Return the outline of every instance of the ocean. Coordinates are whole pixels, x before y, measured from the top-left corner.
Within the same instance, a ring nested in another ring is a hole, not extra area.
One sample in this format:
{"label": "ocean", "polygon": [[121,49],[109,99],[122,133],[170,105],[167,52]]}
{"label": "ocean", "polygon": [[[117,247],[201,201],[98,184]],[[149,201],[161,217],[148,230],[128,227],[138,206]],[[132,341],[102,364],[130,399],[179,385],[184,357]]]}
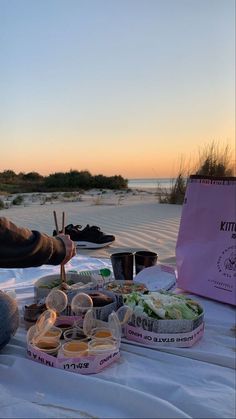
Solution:
{"label": "ocean", "polygon": [[144,189],[142,188],[155,189],[156,191],[157,187],[165,188],[169,188],[168,189],[172,186],[173,182],[173,179],[167,178],[148,178],[144,179],[140,178],[141,179],[128,179],[128,188],[135,189]]}

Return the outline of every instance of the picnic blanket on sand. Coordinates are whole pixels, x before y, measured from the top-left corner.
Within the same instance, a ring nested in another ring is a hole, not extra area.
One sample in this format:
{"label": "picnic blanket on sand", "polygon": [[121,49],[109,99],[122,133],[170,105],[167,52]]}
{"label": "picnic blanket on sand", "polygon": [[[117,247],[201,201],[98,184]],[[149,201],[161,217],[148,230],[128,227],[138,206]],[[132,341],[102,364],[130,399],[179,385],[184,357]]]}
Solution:
{"label": "picnic blanket on sand", "polygon": [[[51,417],[64,418],[74,417],[83,418],[183,418],[187,417],[208,418],[235,418],[235,333],[232,329],[235,323],[234,307],[195,296],[205,310],[206,329],[203,338],[191,348],[170,348],[152,349],[125,341],[121,344],[121,356],[119,360],[95,375],[86,376],[48,367],[29,360],[26,356],[26,331],[22,323],[12,341],[0,352],[0,417],[9,418],[47,418]],[[33,296],[33,283],[42,275],[58,272],[59,267],[45,267],[14,270],[0,270],[1,278],[1,289],[15,289],[19,306],[29,303]],[[109,266],[109,260],[76,257],[71,265],[81,270]]]}

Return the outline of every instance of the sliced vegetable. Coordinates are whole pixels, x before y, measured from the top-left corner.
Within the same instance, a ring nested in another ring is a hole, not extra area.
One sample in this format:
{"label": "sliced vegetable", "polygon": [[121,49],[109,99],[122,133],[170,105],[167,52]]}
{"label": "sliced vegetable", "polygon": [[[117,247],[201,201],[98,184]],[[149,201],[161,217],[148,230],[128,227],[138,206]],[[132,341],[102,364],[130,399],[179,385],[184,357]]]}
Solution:
{"label": "sliced vegetable", "polygon": [[196,301],[192,300],[185,296],[166,292],[152,292],[143,295],[138,293],[132,293],[124,297],[124,304],[132,307],[135,313],[140,315],[142,312],[150,317],[158,319],[181,319],[192,320],[198,317],[202,313],[202,309]]}

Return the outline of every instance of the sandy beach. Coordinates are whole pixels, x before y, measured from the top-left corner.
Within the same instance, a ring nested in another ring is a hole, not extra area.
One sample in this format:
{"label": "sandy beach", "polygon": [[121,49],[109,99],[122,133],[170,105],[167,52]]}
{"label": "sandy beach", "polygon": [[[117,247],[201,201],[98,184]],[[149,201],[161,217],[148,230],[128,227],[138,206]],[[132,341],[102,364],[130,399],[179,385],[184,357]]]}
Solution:
{"label": "sandy beach", "polygon": [[8,209],[1,210],[0,215],[9,218],[18,225],[41,231],[51,235],[54,228],[53,209],[57,212],[59,218],[64,210],[66,217],[66,225],[70,223],[82,225],[84,228],[87,224],[99,226],[103,232],[115,235],[116,239],[112,245],[104,248],[95,250],[79,249],[80,255],[109,258],[112,253],[119,251],[134,251],[148,249],[158,253],[160,261],[175,265],[175,248],[182,207],[178,205],[160,204],[154,191],[146,190],[133,190],[126,193],[118,191],[103,191],[91,190],[82,195],[72,195],[60,193],[55,194],[22,194],[24,200],[21,205],[9,205]]}

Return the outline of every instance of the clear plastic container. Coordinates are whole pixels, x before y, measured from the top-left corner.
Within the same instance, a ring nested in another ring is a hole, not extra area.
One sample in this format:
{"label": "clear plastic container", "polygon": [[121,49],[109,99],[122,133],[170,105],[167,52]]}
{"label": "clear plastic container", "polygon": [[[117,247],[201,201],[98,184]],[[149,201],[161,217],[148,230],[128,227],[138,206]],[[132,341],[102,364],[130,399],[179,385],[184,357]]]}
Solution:
{"label": "clear plastic container", "polygon": [[51,355],[57,355],[58,352],[61,346],[61,343],[56,339],[44,339],[42,336],[42,338],[33,344],[33,346],[41,351]]}
{"label": "clear plastic container", "polygon": [[61,338],[62,333],[62,329],[55,326],[52,326],[43,336],[43,338],[54,338],[58,340]]}
{"label": "clear plastic container", "polygon": [[99,327],[92,329],[91,333],[91,337],[93,340],[102,341],[106,340],[107,339],[112,339],[112,333],[109,329],[107,326],[107,328],[103,327]]}
{"label": "clear plastic container", "polygon": [[103,354],[111,352],[116,350],[117,348],[117,342],[112,339],[104,339],[100,341],[96,340],[97,339],[93,339],[89,342],[88,343],[88,348],[89,354],[97,355],[98,354]]}
{"label": "clear plastic container", "polygon": [[71,340],[62,345],[63,356],[66,357],[73,358],[77,357],[86,356],[88,353],[88,342],[84,341]]}
{"label": "clear plastic container", "polygon": [[65,341],[69,341],[73,340],[80,341],[87,340],[87,338],[82,329],[74,328],[73,328],[66,330],[63,334],[63,336]]}
{"label": "clear plastic container", "polygon": [[59,322],[61,321],[58,321],[58,323],[56,327],[60,328],[62,331],[62,333],[66,331],[67,330],[71,329],[73,325],[70,323],[66,323],[64,324]]}

